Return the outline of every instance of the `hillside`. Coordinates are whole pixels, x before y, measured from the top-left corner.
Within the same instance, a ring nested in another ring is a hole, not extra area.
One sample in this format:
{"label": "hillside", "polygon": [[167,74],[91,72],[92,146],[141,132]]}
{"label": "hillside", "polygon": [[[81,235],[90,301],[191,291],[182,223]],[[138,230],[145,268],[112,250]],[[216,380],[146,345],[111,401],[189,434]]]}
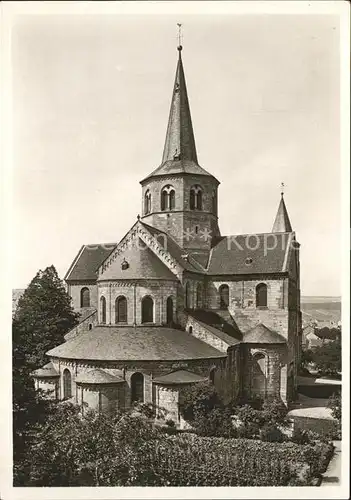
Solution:
{"label": "hillside", "polygon": [[333,322],[336,325],[341,319],[341,297],[306,296],[301,296],[301,306],[303,322],[308,322],[311,320],[317,320],[321,325]]}

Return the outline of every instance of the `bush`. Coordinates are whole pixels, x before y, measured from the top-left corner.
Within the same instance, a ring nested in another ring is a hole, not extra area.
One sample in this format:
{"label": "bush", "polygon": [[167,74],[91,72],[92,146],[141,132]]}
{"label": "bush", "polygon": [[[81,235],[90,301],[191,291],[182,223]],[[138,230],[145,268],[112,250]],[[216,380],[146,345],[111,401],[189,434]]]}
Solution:
{"label": "bush", "polygon": [[204,382],[190,386],[183,391],[179,406],[180,412],[185,420],[190,423],[201,416],[205,416],[215,408],[223,408],[223,404],[214,386],[208,382]]}
{"label": "bush", "polygon": [[236,430],[233,425],[231,416],[230,411],[225,409],[219,408],[214,408],[209,412],[205,415],[198,415],[192,426],[196,433],[202,436],[232,437],[236,436]]}
{"label": "bush", "polygon": [[260,438],[262,441],[271,442],[283,442],[285,439],[284,435],[280,429],[279,430],[277,426],[269,424],[266,424],[260,431]]}
{"label": "bush", "polygon": [[171,419],[167,419],[165,423],[166,423],[167,426],[171,427],[175,427],[175,422]]}

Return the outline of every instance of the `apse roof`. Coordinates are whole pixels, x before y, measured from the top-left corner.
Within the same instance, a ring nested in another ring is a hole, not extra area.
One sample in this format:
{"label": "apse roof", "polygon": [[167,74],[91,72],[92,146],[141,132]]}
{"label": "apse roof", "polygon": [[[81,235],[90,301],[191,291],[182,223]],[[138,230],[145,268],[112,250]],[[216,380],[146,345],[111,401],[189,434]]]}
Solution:
{"label": "apse roof", "polygon": [[105,326],[95,326],[92,330],[81,334],[47,352],[47,356],[69,359],[104,360],[108,361],[119,360],[129,361],[136,360],[154,361],[159,360],[177,360],[219,358],[226,355],[186,332],[181,330],[164,327],[150,326],[127,327]]}

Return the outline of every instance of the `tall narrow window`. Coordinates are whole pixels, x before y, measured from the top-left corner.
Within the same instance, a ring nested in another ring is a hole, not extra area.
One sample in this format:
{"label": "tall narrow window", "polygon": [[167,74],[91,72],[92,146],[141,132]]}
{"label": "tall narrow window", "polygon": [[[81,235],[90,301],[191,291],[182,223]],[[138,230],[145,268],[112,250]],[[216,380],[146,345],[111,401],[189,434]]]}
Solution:
{"label": "tall narrow window", "polygon": [[251,382],[252,391],[254,395],[259,396],[265,398],[266,394],[266,383],[267,385],[266,376],[266,356],[262,353],[256,353],[252,359]]}
{"label": "tall narrow window", "polygon": [[145,194],[144,201],[144,211],[145,215],[150,213],[151,211],[151,194],[149,190],[147,190]]}
{"label": "tall narrow window", "polygon": [[216,370],[217,369],[213,368],[210,370],[209,379],[211,384],[214,385],[215,381],[215,374]]}
{"label": "tall narrow window", "polygon": [[221,285],[219,289],[220,297],[220,309],[224,309],[228,308],[229,304],[229,286],[225,284],[223,285]]}
{"label": "tall narrow window", "polygon": [[149,296],[147,296],[142,299],[142,323],[152,323],[154,320],[154,304],[153,299]]}
{"label": "tall narrow window", "polygon": [[88,288],[86,287],[85,287],[81,289],[80,298],[81,308],[88,307],[90,307],[90,292]]}
{"label": "tall narrow window", "polygon": [[198,283],[196,291],[196,306],[198,309],[203,307],[203,287],[201,283]]}
{"label": "tall narrow window", "polygon": [[131,377],[131,399],[132,403],[135,402],[143,402],[144,400],[144,377],[142,373],[138,372],[135,372]]}
{"label": "tall narrow window", "polygon": [[173,190],[171,190],[169,194],[169,206],[170,210],[174,210],[175,208],[175,191]]}
{"label": "tall narrow window", "polygon": [[171,324],[173,321],[173,301],[172,297],[168,297],[167,299],[166,312],[167,316],[166,320],[167,324]]}
{"label": "tall narrow window", "polygon": [[168,185],[162,189],[161,194],[161,209],[162,211],[169,210],[174,210],[175,208],[175,191],[173,187],[174,186]]}
{"label": "tall narrow window", "polygon": [[267,285],[263,283],[261,283],[257,285],[256,290],[256,307],[267,307]]}
{"label": "tall narrow window", "polygon": [[123,296],[121,296],[116,299],[115,306],[115,321],[116,323],[120,323],[122,322],[127,323],[127,299]]}
{"label": "tall narrow window", "polygon": [[106,300],[104,296],[103,295],[100,299],[100,321],[102,324],[106,324]]}
{"label": "tall narrow window", "polygon": [[190,286],[189,282],[187,282],[185,286],[185,307],[188,309],[192,308],[191,307],[190,287]]}
{"label": "tall narrow window", "polygon": [[63,397],[64,399],[68,399],[72,397],[72,382],[70,370],[66,369],[63,371]]}
{"label": "tall narrow window", "polygon": [[202,192],[202,188],[198,185],[196,185],[190,188],[190,209],[193,210],[202,210],[203,205]]}
{"label": "tall narrow window", "polygon": [[212,213],[215,215],[217,215],[217,200],[216,191],[213,191],[212,196]]}

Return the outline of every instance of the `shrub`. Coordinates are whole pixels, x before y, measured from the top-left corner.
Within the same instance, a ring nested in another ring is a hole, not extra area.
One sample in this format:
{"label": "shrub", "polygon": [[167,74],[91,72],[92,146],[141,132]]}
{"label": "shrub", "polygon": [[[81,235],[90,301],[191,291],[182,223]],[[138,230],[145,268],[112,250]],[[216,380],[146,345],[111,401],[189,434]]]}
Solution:
{"label": "shrub", "polygon": [[262,441],[271,442],[283,442],[285,439],[284,435],[280,429],[274,425],[270,424],[266,424],[260,431],[260,438]]}
{"label": "shrub", "polygon": [[232,437],[234,437],[236,433],[236,430],[233,425],[232,420],[231,414],[229,410],[221,408],[214,408],[205,415],[198,414],[195,420],[192,425],[197,434],[204,436]]}
{"label": "shrub", "polygon": [[265,422],[267,424],[275,426],[277,425],[285,427],[289,424],[287,417],[288,410],[281,400],[274,399],[272,400],[268,400],[263,403],[262,411],[263,415],[263,419]]}
{"label": "shrub", "polygon": [[175,422],[171,419],[167,419],[165,423],[166,423],[167,426],[171,427],[175,427]]}
{"label": "shrub", "polygon": [[183,390],[181,399],[179,405],[180,412],[185,420],[189,422],[192,422],[200,416],[206,416],[209,412],[215,408],[221,408],[224,406],[214,386],[208,382],[204,382],[202,383],[195,384]]}

